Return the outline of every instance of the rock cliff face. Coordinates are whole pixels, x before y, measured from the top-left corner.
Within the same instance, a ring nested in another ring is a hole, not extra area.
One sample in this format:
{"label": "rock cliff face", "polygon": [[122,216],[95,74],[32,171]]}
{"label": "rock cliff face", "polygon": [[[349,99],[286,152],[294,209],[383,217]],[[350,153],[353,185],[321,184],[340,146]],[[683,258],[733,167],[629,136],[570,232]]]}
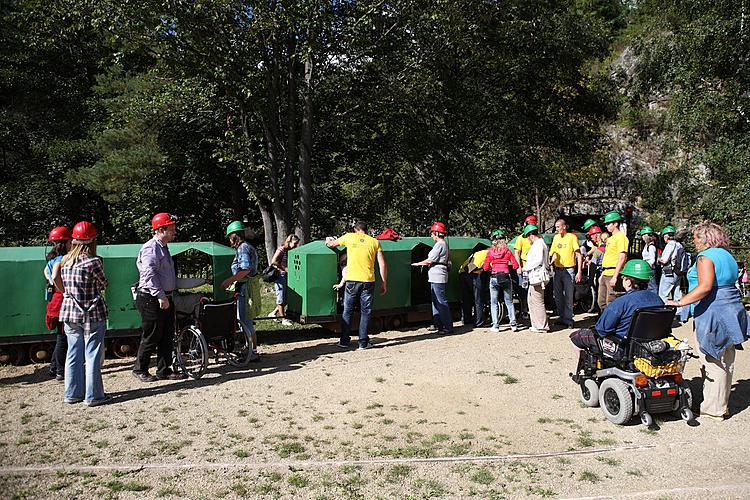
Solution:
{"label": "rock cliff face", "polygon": [[[646,183],[671,170],[688,168],[690,159],[685,152],[675,146],[675,141],[663,131],[662,125],[669,117],[670,95],[654,95],[645,106],[631,107],[630,101],[632,94],[631,88],[637,61],[633,48],[627,45],[610,65],[610,77],[617,87],[623,102],[616,120],[603,126],[607,142],[606,163],[602,177],[598,182],[583,186],[571,186],[562,194],[559,212],[569,214],[603,214],[610,210],[623,210],[628,206],[633,207],[634,220],[638,226],[644,220],[652,220],[655,215],[643,207],[640,188]],[[679,188],[677,184],[665,183],[660,189],[664,190],[664,197],[669,200],[677,199]],[[677,217],[672,222],[679,225],[688,222]],[[698,168],[698,182],[705,169]]]}

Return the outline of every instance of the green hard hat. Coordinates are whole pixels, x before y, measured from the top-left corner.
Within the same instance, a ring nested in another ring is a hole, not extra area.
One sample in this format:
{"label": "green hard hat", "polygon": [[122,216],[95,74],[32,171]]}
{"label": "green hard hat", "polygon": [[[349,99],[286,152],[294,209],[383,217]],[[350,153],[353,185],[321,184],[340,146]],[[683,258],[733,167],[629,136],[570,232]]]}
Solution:
{"label": "green hard hat", "polygon": [[668,225],[663,228],[661,232],[662,235],[669,234],[675,234],[676,232],[676,230],[674,226]]}
{"label": "green hard hat", "polygon": [[241,221],[235,220],[228,225],[226,229],[226,235],[227,237],[234,232],[243,231],[246,229],[244,225]]}
{"label": "green hard hat", "polygon": [[587,219],[583,224],[583,229],[586,230],[595,225],[596,225],[596,221],[592,219]]}
{"label": "green hard hat", "polygon": [[496,229],[498,230],[494,230],[491,234],[491,239],[497,239],[504,238],[505,236],[505,232],[501,229]]}
{"label": "green hard hat", "polygon": [[533,231],[538,230],[538,226],[534,224],[529,224],[524,227],[523,232],[523,236],[526,237],[530,233]]}
{"label": "green hard hat", "polygon": [[617,222],[621,222],[623,219],[620,213],[616,211],[610,211],[605,215],[604,220],[605,223]]}
{"label": "green hard hat", "polygon": [[653,234],[654,233],[653,229],[649,226],[645,226],[640,230],[639,235]]}
{"label": "green hard hat", "polygon": [[627,276],[633,278],[645,281],[649,281],[653,275],[653,271],[647,262],[641,259],[634,259],[626,262],[620,274],[623,276]]}

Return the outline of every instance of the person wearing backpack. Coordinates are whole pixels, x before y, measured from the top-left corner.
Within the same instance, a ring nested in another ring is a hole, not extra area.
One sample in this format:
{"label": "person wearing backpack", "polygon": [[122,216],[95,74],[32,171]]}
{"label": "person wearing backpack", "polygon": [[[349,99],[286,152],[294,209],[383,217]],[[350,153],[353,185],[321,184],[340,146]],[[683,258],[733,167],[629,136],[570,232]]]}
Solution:
{"label": "person wearing backpack", "polygon": [[[683,294],[680,285],[682,276],[681,272],[685,257],[685,250],[682,244],[675,240],[676,229],[673,226],[669,225],[662,229],[661,234],[666,244],[658,261],[662,266],[662,276],[659,285],[659,296],[665,302],[671,298],[678,303]],[[680,322],[686,322],[688,318],[689,310],[686,308],[679,308],[678,311]]]}

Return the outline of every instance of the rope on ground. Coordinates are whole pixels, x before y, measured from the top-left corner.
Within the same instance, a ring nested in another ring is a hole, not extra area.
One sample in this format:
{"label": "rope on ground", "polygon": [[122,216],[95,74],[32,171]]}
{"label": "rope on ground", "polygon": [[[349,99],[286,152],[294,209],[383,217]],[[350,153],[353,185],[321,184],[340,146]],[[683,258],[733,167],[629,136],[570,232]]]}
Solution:
{"label": "rope on ground", "polygon": [[657,445],[632,445],[604,448],[596,448],[558,452],[501,455],[469,456],[393,458],[378,458],[343,460],[313,460],[266,462],[223,462],[136,464],[108,465],[57,465],[45,466],[35,465],[15,467],[0,467],[0,475],[23,474],[39,474],[63,472],[82,472],[139,471],[157,470],[226,469],[238,468],[243,469],[290,467],[299,468],[335,467],[347,465],[382,465],[406,463],[496,462],[505,462],[526,459],[541,459],[568,456],[591,455],[624,451],[655,449]]}

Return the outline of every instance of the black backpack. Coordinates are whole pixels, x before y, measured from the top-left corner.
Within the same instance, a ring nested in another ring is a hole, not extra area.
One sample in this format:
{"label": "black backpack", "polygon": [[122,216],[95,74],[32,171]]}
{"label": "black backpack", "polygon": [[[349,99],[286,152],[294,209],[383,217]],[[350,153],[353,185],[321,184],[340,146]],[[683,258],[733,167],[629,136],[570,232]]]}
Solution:
{"label": "black backpack", "polygon": [[675,250],[676,254],[674,268],[674,272],[679,275],[686,275],[692,265],[692,257],[690,253],[685,250],[684,246],[680,245]]}

